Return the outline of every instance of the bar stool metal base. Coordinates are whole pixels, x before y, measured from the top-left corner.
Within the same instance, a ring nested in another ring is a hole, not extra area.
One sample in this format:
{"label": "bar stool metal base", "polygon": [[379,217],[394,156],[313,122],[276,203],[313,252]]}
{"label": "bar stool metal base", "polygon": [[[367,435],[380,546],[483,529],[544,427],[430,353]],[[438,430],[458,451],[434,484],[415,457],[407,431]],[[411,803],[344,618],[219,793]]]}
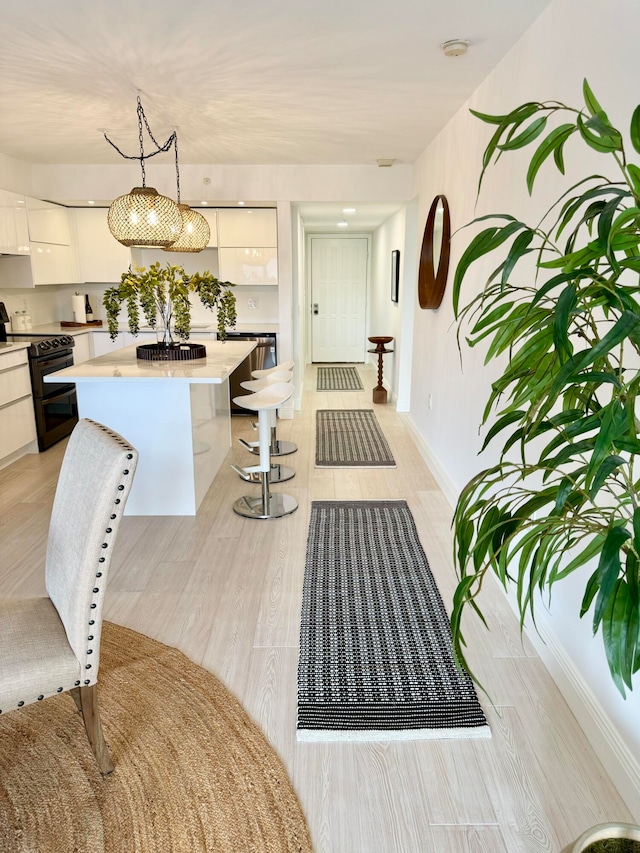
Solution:
{"label": "bar stool metal base", "polygon": [[295,498],[289,495],[278,493],[271,493],[266,496],[266,501],[263,496],[257,497],[244,496],[235,501],[233,505],[233,510],[238,514],[247,518],[265,519],[282,517],[292,513],[298,508],[298,504]]}
{"label": "bar stool metal base", "polygon": [[[294,453],[298,450],[298,446],[292,442],[281,440],[277,440],[274,445],[271,446],[270,451],[270,456],[275,457],[289,455]],[[259,447],[250,448],[250,452],[256,455],[259,455]]]}
{"label": "bar stool metal base", "polygon": [[[293,468],[278,464],[272,464],[268,473],[268,483],[277,483],[284,482],[293,478],[296,472]],[[243,480],[256,484],[262,483],[262,472],[253,472],[245,476],[239,474]]]}

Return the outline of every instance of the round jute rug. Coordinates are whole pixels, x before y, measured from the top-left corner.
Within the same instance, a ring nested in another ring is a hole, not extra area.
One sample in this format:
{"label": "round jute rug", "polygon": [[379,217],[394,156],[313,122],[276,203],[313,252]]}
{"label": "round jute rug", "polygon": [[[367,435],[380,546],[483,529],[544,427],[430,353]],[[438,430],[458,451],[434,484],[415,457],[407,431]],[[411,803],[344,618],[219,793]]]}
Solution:
{"label": "round jute rug", "polygon": [[5,853],[138,853],[194,853],[218,851],[312,851],[305,819],[282,762],[241,706],[216,677],[188,660],[181,652],[124,628],[107,623],[103,626],[99,687],[103,726],[116,771],[104,779],[97,770],[85,736],[83,724],[68,693],[0,717],[0,849]]}

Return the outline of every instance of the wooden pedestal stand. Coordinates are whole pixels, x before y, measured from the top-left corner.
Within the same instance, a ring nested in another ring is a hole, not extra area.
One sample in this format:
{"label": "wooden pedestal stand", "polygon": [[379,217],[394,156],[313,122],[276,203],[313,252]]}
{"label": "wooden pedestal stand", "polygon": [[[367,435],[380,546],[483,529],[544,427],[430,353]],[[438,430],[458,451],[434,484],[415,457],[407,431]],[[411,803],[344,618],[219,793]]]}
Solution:
{"label": "wooden pedestal stand", "polygon": [[377,346],[373,349],[367,351],[378,355],[378,384],[373,390],[373,403],[387,403],[387,392],[383,385],[383,355],[394,351],[387,349],[385,345],[393,341],[393,337],[387,336],[373,336],[367,339]]}

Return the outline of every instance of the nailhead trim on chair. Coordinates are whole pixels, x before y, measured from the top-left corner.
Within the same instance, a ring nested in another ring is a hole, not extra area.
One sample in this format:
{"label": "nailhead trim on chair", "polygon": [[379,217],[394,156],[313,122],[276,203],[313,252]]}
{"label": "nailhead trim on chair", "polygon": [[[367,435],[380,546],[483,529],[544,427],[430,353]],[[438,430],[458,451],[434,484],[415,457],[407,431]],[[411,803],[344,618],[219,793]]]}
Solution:
{"label": "nailhead trim on chair", "polygon": [[[91,420],[92,419],[86,419],[95,426],[96,426],[113,438],[124,448],[133,451],[133,447],[120,436],[106,427]],[[59,693],[73,689],[70,687],[65,688],[62,686],[55,691]],[[114,504],[118,507],[121,503],[121,498],[114,498]],[[101,564],[105,562],[107,558],[100,556],[97,561]],[[24,699],[17,702],[17,707],[23,707],[25,703]],[[117,486],[117,491],[123,491],[125,487],[122,483]],[[110,519],[114,521],[117,517],[117,512],[110,514]],[[97,608],[97,603],[92,602],[89,609],[93,610]],[[99,594],[100,589],[97,587],[93,588],[93,595]],[[126,468],[122,472],[123,476],[127,476],[131,472]],[[85,663],[85,670],[89,670],[93,667],[91,664]],[[42,694],[37,697],[38,702],[43,700],[46,695]],[[73,687],[77,687],[81,684],[80,680],[75,680]],[[85,687],[91,683],[91,679],[85,679],[84,683]],[[107,527],[105,533],[108,534],[112,533],[112,527]],[[88,621],[89,626],[93,626],[95,622],[94,618]],[[93,649],[89,648],[85,654],[89,655],[93,653]],[[108,548],[108,543],[104,542],[101,547],[104,549]],[[133,459],[133,454],[129,453],[126,458],[130,460]],[[95,638],[92,634],[87,637],[89,642]],[[97,572],[96,577],[101,577],[103,572]],[[0,715],[2,711],[0,708]]]}

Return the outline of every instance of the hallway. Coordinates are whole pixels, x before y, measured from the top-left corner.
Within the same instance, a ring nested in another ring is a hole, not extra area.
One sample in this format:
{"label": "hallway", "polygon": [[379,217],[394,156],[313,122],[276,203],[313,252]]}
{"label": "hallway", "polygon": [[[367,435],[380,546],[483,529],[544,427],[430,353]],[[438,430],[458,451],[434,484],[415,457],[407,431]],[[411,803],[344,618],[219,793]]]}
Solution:
{"label": "hallway", "polygon": [[[310,504],[314,500],[406,499],[447,609],[456,583],[451,557],[450,509],[413,443],[404,418],[390,406],[375,406],[375,414],[396,458],[397,469],[352,470],[314,469],[315,410],[331,408],[374,408],[370,398],[377,379],[373,367],[358,365],[364,392],[315,392],[316,367],[307,366],[302,410],[278,425],[279,438],[295,441],[301,449],[286,461],[296,469],[296,478],[273,489],[295,495],[300,507],[291,517],[265,522],[243,519],[230,510],[234,499],[253,490],[224,464],[195,518],[124,518],[107,593],[105,617],[175,647],[222,679],[261,727],[286,764],[308,820],[317,853],[480,853],[556,853],[590,825],[609,820],[630,820],[628,812],[531,645],[520,641],[517,622],[497,586],[485,595],[493,600],[488,633],[478,620],[469,618],[466,631],[470,661],[495,704],[478,691],[492,730],[492,739],[377,743],[297,743],[295,731],[299,615]],[[49,512],[63,447],[60,443],[45,454],[26,456],[0,472],[0,596],[44,595],[43,564]],[[249,417],[232,419],[235,436],[253,438]],[[247,452],[235,441],[227,461],[246,465]]]}

